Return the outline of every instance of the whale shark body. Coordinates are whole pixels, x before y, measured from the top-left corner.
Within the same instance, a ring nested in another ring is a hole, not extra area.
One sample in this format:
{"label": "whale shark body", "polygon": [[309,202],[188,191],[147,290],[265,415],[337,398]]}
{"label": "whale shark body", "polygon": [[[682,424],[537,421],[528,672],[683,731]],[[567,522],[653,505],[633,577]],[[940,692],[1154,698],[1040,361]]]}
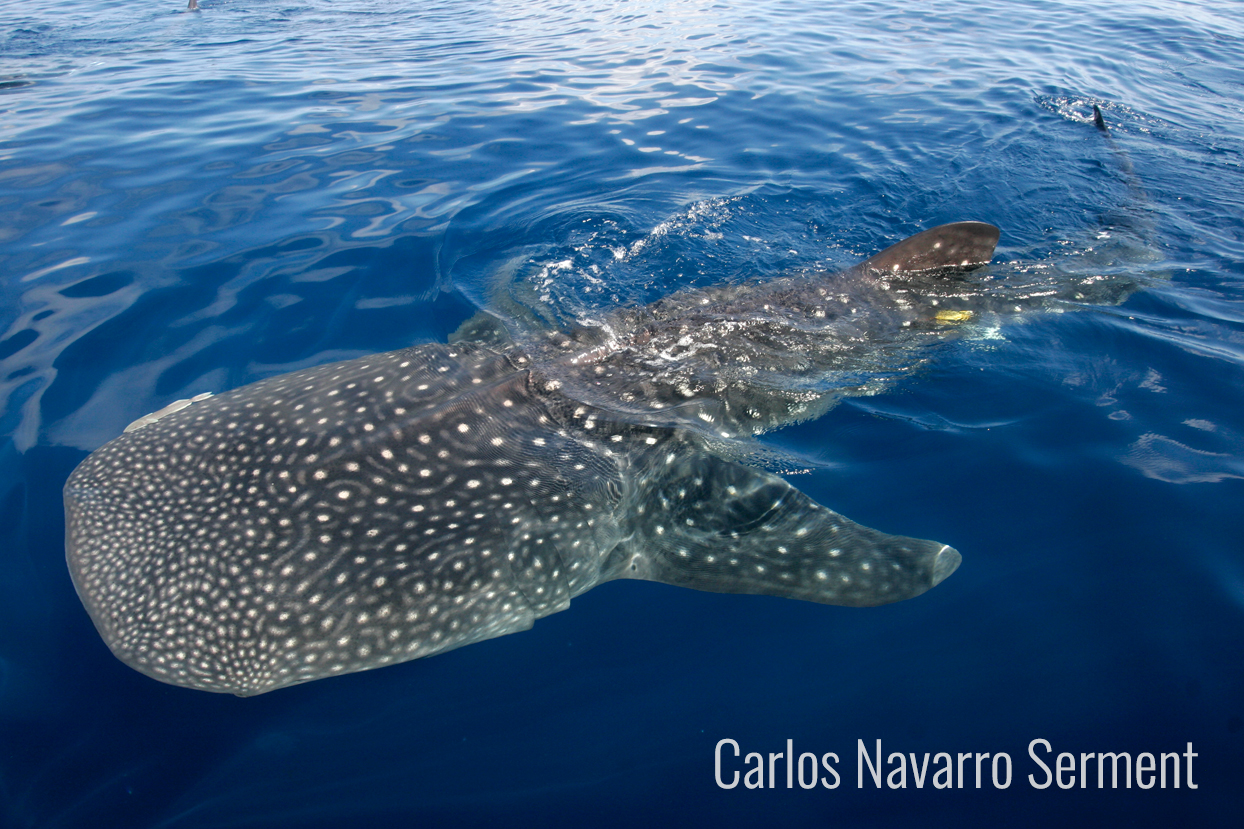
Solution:
{"label": "whale shark body", "polygon": [[916,363],[926,344],[947,338],[970,311],[947,308],[946,297],[972,298],[958,276],[991,260],[999,235],[996,227],[963,221],[920,233],[847,270],[680,292],[649,306],[617,309],[597,325],[517,340],[486,314],[467,324],[451,342],[428,344],[277,376],[225,393],[180,401],[140,420],[82,462],[65,485],[68,563],[77,591],[106,643],[122,661],[159,680],[193,688],[248,696],[311,680],[401,662],[524,629],[600,583],[617,578],[647,579],[710,591],[775,595],[831,604],[871,606],[918,596],[954,573],[961,556],[948,545],[870,530],[815,502],[780,477],[750,463],[755,435],[823,412],[844,395],[870,393],[878,382]]}

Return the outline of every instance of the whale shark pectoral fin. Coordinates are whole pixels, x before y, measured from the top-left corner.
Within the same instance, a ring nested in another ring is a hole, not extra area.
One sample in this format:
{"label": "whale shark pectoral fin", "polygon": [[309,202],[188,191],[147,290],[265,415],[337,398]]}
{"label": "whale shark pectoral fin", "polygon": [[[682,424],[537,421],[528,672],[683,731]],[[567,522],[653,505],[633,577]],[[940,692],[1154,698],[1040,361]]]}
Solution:
{"label": "whale shark pectoral fin", "polygon": [[630,565],[620,576],[651,580],[714,592],[765,594],[845,606],[873,606],[919,596],[955,571],[961,558],[954,549],[936,542],[887,534],[858,524],[817,503],[779,477],[696,451],[685,457],[658,460],[645,508],[632,542]]}
{"label": "whale shark pectoral fin", "polygon": [[484,310],[480,310],[470,318],[462,323],[457,329],[448,336],[448,342],[452,344],[463,342],[479,343],[496,348],[505,348],[513,345],[513,339],[509,332],[496,316]]}
{"label": "whale shark pectoral fin", "polygon": [[983,222],[967,221],[938,226],[914,235],[885,249],[851,269],[884,273],[904,273],[947,272],[970,270],[987,264],[992,258],[1000,236],[1000,228]]}

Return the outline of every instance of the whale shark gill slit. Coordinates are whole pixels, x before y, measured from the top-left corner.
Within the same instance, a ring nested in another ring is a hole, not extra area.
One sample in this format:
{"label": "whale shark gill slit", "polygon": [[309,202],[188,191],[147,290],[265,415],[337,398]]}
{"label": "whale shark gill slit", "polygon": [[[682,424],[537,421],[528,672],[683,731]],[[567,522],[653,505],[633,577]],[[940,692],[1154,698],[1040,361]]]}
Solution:
{"label": "whale shark gill slit", "polygon": [[946,545],[863,528],[811,499],[778,476],[743,462],[754,435],[818,414],[845,395],[873,393],[876,378],[897,375],[919,360],[920,347],[954,335],[938,303],[946,280],[989,261],[999,234],[990,224],[963,222],[925,231],[846,271],[679,292],[647,307],[617,309],[602,328],[514,338],[487,316],[467,323],[450,344],[432,343],[273,377],[232,391],[175,402],[140,420],[84,460],[65,485],[67,559],[76,588],[104,640],[121,660],[158,680],[202,690],[250,695],[319,678],[398,663],[527,628],[595,585],[616,578],[640,578],[716,592],[765,594],[840,605],[877,605],[919,595],[945,579],[959,564],[959,554]]}

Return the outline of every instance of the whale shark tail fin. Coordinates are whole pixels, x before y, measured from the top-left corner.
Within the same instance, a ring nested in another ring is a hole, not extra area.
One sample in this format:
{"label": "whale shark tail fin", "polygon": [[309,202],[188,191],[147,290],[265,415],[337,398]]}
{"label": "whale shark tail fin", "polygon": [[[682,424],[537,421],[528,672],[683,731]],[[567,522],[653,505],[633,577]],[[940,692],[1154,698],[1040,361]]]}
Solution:
{"label": "whale shark tail fin", "polygon": [[945,544],[883,533],[860,525],[819,504],[777,476],[728,461],[690,446],[679,452],[656,452],[638,490],[642,503],[629,545],[619,552],[627,558],[618,562],[617,576],[649,580],[714,592],[771,595],[846,606],[875,606],[917,596],[944,580],[959,565],[960,555]]}
{"label": "whale shark tail fin", "polygon": [[1000,230],[994,226],[980,221],[964,221],[935,227],[904,239],[853,267],[852,271],[879,274],[938,274],[971,270],[990,263],[1000,236]]}

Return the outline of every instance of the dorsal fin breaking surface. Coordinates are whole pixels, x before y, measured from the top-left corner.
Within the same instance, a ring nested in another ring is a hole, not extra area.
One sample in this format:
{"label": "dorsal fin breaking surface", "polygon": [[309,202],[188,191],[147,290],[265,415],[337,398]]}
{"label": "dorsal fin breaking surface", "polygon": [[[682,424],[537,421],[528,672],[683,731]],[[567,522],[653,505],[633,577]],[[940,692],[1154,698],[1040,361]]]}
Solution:
{"label": "dorsal fin breaking surface", "polygon": [[985,265],[991,260],[1000,236],[1000,229],[987,223],[975,221],[965,221],[940,226],[921,232],[891,246],[861,263],[852,270],[890,274],[909,273],[949,272],[973,269]]}

